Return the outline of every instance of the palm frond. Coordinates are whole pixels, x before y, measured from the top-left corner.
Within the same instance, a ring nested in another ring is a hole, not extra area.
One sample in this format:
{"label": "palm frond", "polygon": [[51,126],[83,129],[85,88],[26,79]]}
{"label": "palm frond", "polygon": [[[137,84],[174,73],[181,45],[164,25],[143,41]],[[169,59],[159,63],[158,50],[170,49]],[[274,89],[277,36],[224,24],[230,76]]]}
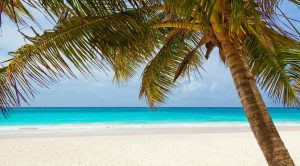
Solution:
{"label": "palm frond", "polygon": [[151,107],[158,103],[162,103],[166,99],[167,95],[171,93],[171,89],[176,86],[176,82],[174,82],[174,78],[177,70],[180,65],[184,59],[186,55],[190,54],[194,56],[185,65],[186,75],[189,75],[188,71],[194,71],[198,69],[201,65],[203,58],[203,54],[201,57],[201,53],[198,49],[194,49],[200,41],[202,35],[198,32],[177,30],[178,31],[171,31],[166,38],[167,39],[164,44],[153,59],[149,62],[144,71],[142,75],[142,84],[140,90],[140,98],[144,96],[147,100],[147,102]]}
{"label": "palm frond", "polygon": [[25,22],[26,17],[34,21],[35,21],[34,17],[32,15],[24,5],[25,2],[22,2],[22,0],[1,0],[0,5],[0,26],[1,24],[1,20],[2,14],[6,15],[9,19],[17,24],[21,24],[26,25],[26,20]]}
{"label": "palm frond", "polygon": [[[275,30],[279,33],[283,35],[289,36],[295,40],[300,41],[300,34],[294,24],[297,20],[287,17],[285,13],[287,13],[281,8],[282,1],[278,0],[267,0],[253,1],[233,0],[229,6],[228,4],[221,7],[223,23],[229,23],[229,30],[230,34],[233,39],[237,38],[243,41],[249,32],[254,35],[266,45],[268,45],[267,33],[262,26],[267,26]],[[295,5],[299,7],[296,3],[289,3],[289,5]]]}
{"label": "palm frond", "polygon": [[164,0],[164,5],[168,7],[170,11],[179,14],[180,17],[184,20],[189,23],[200,23],[201,26],[209,26],[210,20],[210,18],[214,9],[215,3],[216,5],[217,0],[208,0],[204,1],[194,0],[187,1],[177,0]]}
{"label": "palm frond", "polygon": [[[58,80],[62,77],[74,77],[73,67],[85,75],[89,75],[92,68],[96,66],[102,70],[111,69],[115,72],[114,80],[117,82],[126,81],[133,76],[142,65],[148,62],[142,76],[142,83],[140,91],[140,97],[146,97],[148,102],[151,106],[164,101],[178,83],[174,82],[181,76],[189,76],[191,71],[197,71],[201,66],[204,56],[208,58],[210,52],[215,46],[219,47],[221,58],[225,59],[220,44],[211,27],[216,24],[236,42],[244,43],[244,49],[253,73],[263,89],[277,101],[281,101],[286,105],[293,106],[299,104],[299,48],[300,34],[295,26],[290,27],[296,33],[291,33],[280,27],[276,21],[281,1],[277,0],[261,0],[255,1],[235,0],[229,1],[207,0],[192,0],[188,1],[178,0],[82,0],[3,0],[0,4],[0,12],[4,13],[17,23],[24,23],[23,16],[32,17],[22,3],[26,3],[33,8],[45,10],[54,20],[58,20],[58,24],[54,29],[32,38],[26,37],[33,43],[25,45],[16,51],[11,53],[13,59],[8,66],[0,70],[0,104],[2,108],[19,105],[20,101],[35,95],[34,83],[44,87]],[[294,4],[299,6],[299,0],[289,0]],[[204,43],[206,48],[206,56],[202,51]],[[289,19],[281,12],[282,17]],[[213,20],[216,16],[218,21]],[[209,39],[202,42],[206,37]]]}
{"label": "palm frond", "polygon": [[64,11],[67,10],[73,12],[73,16],[75,15],[84,17],[89,16],[89,17],[93,16],[108,15],[106,14],[118,13],[126,11],[133,9],[139,9],[143,7],[148,6],[159,5],[163,3],[159,0],[130,0],[126,1],[122,0],[100,0],[102,1],[96,0],[66,0],[68,1],[60,0],[42,0],[38,1],[34,0],[27,0],[31,5],[36,7],[38,8],[42,8],[50,14],[51,14],[57,17]]}
{"label": "palm frond", "polygon": [[[205,44],[209,42],[209,39],[204,36],[195,47],[195,48],[188,53],[184,58],[177,69],[174,77],[174,81],[176,81],[182,73],[185,73],[190,67],[190,65],[198,61],[199,52],[198,52],[201,47]],[[205,59],[209,55],[210,51],[206,51]],[[200,51],[202,51],[201,49]],[[196,64],[195,66],[197,66]]]}
{"label": "palm frond", "polygon": [[150,29],[149,20],[151,16],[141,11],[126,11],[128,12],[119,13],[98,17],[73,17],[54,28],[54,30],[48,31],[31,39],[33,43],[24,45],[16,51],[11,53],[13,59],[4,71],[5,75],[1,79],[0,104],[2,107],[19,106],[20,99],[24,100],[23,93],[28,97],[33,96],[35,92],[34,85],[36,84],[43,87],[47,87],[52,82],[58,81],[60,77],[66,77],[75,76],[73,69],[75,68],[85,75],[89,75],[93,66],[103,69],[107,66],[113,68],[116,74],[116,79],[121,80],[127,79],[132,76],[139,66],[152,57],[152,53],[158,45],[154,38],[156,30]]}
{"label": "palm frond", "polygon": [[300,72],[300,44],[292,39],[277,33],[277,32],[268,28],[268,33],[272,41],[274,46],[275,52],[271,52],[255,37],[248,37],[245,42],[245,55],[247,56],[249,64],[252,72],[256,78],[262,89],[264,89],[275,102],[281,102],[287,106],[299,106],[300,102],[299,84]]}

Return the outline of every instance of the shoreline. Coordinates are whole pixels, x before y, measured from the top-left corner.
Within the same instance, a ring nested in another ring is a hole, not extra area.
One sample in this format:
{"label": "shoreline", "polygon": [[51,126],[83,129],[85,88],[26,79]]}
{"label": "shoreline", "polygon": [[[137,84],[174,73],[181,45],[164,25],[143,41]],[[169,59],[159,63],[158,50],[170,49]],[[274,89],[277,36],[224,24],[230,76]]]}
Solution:
{"label": "shoreline", "polygon": [[[249,124],[245,123],[171,123],[149,124],[112,124],[95,123],[91,124],[75,124],[53,125],[38,125],[16,126],[0,126],[0,139],[22,138],[49,137],[83,137],[106,136],[111,136],[136,135],[144,135],[167,134],[195,134],[218,133],[247,133],[251,132]],[[300,123],[277,123],[276,126],[279,132],[290,132],[300,132]]]}

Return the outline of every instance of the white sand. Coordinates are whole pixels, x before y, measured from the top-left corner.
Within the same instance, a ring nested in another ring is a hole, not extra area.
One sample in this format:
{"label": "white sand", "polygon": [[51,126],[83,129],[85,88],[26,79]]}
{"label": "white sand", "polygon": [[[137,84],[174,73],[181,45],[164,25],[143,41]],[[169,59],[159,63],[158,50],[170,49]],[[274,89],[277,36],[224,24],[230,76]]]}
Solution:
{"label": "white sand", "polygon": [[[0,166],[32,166],[36,165],[49,166],[72,166],[76,165],[89,166],[170,166],[240,166],[254,166],[267,165],[261,152],[254,138],[247,128],[233,128],[224,129],[220,128],[183,128],[161,129],[105,129],[94,131],[74,131],[46,132],[26,131],[11,133],[0,133]],[[295,128],[289,128],[281,129],[280,133],[296,164],[300,166],[300,127]]]}

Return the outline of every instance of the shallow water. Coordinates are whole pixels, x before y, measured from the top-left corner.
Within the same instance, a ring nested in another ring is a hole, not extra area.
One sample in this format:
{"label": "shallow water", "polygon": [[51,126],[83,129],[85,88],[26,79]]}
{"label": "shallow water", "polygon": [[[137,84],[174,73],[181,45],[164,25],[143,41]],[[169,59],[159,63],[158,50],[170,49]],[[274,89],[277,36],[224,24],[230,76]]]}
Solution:
{"label": "shallow water", "polygon": [[[191,123],[246,123],[247,121],[242,108],[189,108],[185,107],[177,108],[158,108],[154,109],[146,108],[137,108],[133,107],[127,108],[126,107],[120,108],[121,107],[115,108],[112,107],[108,108],[16,108],[11,111],[7,119],[1,118],[0,121],[0,126],[12,126],[35,125],[49,125],[78,124],[90,124],[94,123],[111,124],[158,124]],[[271,114],[275,123],[300,124],[300,109],[282,108],[269,108]]]}

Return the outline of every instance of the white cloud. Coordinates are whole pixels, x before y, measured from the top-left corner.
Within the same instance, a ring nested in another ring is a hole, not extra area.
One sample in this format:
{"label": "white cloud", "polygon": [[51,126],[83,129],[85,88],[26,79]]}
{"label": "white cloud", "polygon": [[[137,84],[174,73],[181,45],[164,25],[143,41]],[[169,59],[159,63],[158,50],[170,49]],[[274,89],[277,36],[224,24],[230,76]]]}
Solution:
{"label": "white cloud", "polygon": [[194,92],[200,90],[201,88],[205,88],[205,85],[192,78],[191,78],[190,82],[188,84],[184,85],[183,86],[183,92],[185,93],[190,92]]}
{"label": "white cloud", "polygon": [[97,82],[93,84],[95,85],[93,86],[100,88],[106,87],[106,84],[101,82]]}
{"label": "white cloud", "polygon": [[218,84],[214,82],[214,83],[211,84],[209,88],[209,91],[216,91],[218,87]]}

